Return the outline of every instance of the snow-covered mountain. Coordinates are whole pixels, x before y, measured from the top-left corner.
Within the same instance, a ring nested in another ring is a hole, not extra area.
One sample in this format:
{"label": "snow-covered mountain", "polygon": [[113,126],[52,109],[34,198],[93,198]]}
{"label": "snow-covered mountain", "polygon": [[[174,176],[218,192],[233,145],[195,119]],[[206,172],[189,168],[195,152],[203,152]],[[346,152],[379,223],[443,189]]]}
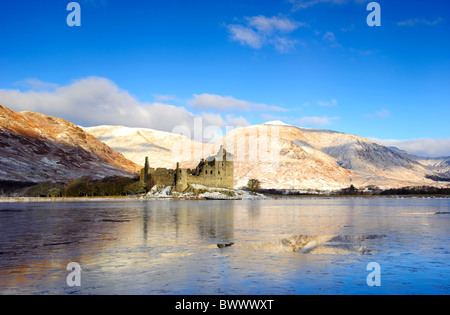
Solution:
{"label": "snow-covered mountain", "polygon": [[144,165],[145,157],[149,156],[152,167],[170,168],[174,169],[178,161],[172,152],[172,148],[179,143],[192,143],[191,139],[181,135],[149,129],[130,128],[121,126],[99,126],[95,127],[84,128],[84,130],[117,151],[122,153],[126,158],[140,165]]}
{"label": "snow-covered mountain", "polygon": [[358,187],[373,185],[383,188],[408,186],[445,184],[431,180],[450,178],[450,158],[426,158],[413,155],[395,148],[390,148],[361,137],[328,130],[301,128],[278,121],[269,122],[265,124],[234,129],[217,143],[200,143],[181,135],[148,129],[131,128],[120,126],[97,126],[83,129],[62,119],[31,112],[15,112],[0,105],[0,180],[32,181],[37,182],[50,180],[64,182],[72,178],[87,176],[98,178],[120,175],[127,176],[137,173],[148,155],[151,167],[175,168],[177,162],[181,162],[181,166],[194,168],[201,159],[215,154],[222,145],[235,156],[235,188],[244,187],[250,177],[261,180],[263,188],[305,190],[311,189],[326,190],[342,189],[352,184]]}
{"label": "snow-covered mountain", "polygon": [[35,182],[50,181],[66,182],[72,178],[87,176],[97,179],[112,176],[131,176],[139,171],[139,166],[123,157],[123,156],[77,126],[62,119],[31,112],[16,112],[0,105],[0,180]]}
{"label": "snow-covered mountain", "polygon": [[399,149],[395,147],[388,147],[392,150],[406,157],[423,165],[429,169],[436,176],[441,178],[450,179],[450,157],[428,157],[418,156]]}
{"label": "snow-covered mountain", "polygon": [[[143,165],[145,157],[149,157],[151,167],[160,167],[173,168],[179,160],[184,167],[195,167],[199,160],[213,154],[222,145],[235,156],[235,188],[245,186],[251,177],[261,180],[263,188],[305,190],[309,189],[332,190],[347,187],[352,184],[358,187],[373,185],[383,188],[400,187],[414,185],[434,185],[438,183],[426,177],[437,174],[436,170],[422,160],[413,158],[375,142],[361,137],[328,130],[301,128],[278,121],[266,123],[266,124],[235,129],[228,133],[222,140],[212,144],[199,143],[180,135],[148,129],[140,129],[117,126],[102,126],[84,129],[137,164]],[[183,146],[191,159],[180,159],[180,155],[172,154]]]}

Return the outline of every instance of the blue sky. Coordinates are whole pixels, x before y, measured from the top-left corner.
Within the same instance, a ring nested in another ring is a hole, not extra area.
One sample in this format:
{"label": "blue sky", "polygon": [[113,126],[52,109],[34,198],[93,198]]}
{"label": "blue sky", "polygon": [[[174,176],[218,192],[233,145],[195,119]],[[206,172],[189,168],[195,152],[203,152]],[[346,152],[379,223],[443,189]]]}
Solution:
{"label": "blue sky", "polygon": [[[66,22],[68,1],[42,0],[38,1],[8,1],[0,4],[0,104],[15,110],[31,110],[61,117],[84,126],[111,124],[151,128],[169,131],[180,125],[190,125],[195,117],[202,117],[204,124],[218,126],[256,124],[271,120],[279,120],[299,126],[328,129],[374,138],[412,141],[420,139],[421,149],[411,146],[408,150],[433,155],[450,154],[450,92],[450,3],[446,1],[377,1],[381,7],[381,27],[369,27],[366,22],[368,0],[267,0],[150,1],[78,0],[81,7],[81,27],[69,27]],[[433,140],[425,143],[422,138]]]}

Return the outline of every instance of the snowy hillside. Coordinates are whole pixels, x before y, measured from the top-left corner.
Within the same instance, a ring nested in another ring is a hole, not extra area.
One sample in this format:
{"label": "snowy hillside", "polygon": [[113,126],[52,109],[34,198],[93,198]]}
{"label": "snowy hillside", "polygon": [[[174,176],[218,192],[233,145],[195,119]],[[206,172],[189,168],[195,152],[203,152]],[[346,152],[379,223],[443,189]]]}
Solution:
{"label": "snowy hillside", "polygon": [[144,165],[145,157],[150,157],[150,166],[153,167],[169,168],[173,169],[176,167],[176,163],[180,161],[175,149],[178,144],[184,144],[188,143],[190,147],[194,150],[195,144],[201,149],[204,145],[200,143],[196,143],[185,136],[166,132],[149,129],[130,128],[122,126],[100,126],[96,127],[83,128],[87,133],[91,134],[111,147],[120,152],[128,159],[140,165]]}
{"label": "snowy hillside", "polygon": [[439,177],[444,178],[450,179],[450,157],[424,157],[411,154],[407,152],[394,147],[390,147],[390,149],[410,159],[419,163],[424,166],[430,171],[434,173],[434,175]]}
{"label": "snowy hillside", "polygon": [[110,176],[131,176],[139,170],[139,166],[123,157],[123,156],[78,127],[62,119],[31,112],[16,112],[0,105],[0,180],[25,181],[31,182],[54,181],[66,182],[72,178],[87,176],[94,178],[102,178]]}
{"label": "snowy hillside", "polygon": [[[215,153],[218,147],[223,144],[235,157],[235,188],[241,188],[247,184],[248,179],[255,178],[261,180],[263,188],[308,190],[306,189],[334,190],[343,188],[353,184],[358,187],[373,185],[383,188],[400,187],[414,185],[433,185],[438,184],[426,177],[437,173],[422,160],[409,157],[373,141],[360,137],[333,131],[295,127],[276,120],[266,124],[236,129],[230,132],[220,141],[214,144],[201,144],[183,136],[147,129],[140,129],[117,126],[104,126],[85,128],[86,131],[97,137],[135,163],[142,165],[146,156],[149,156],[151,167],[175,168],[177,162],[182,161],[181,165],[187,167],[195,167],[200,159]],[[173,148],[179,148],[181,144],[192,149],[190,157],[196,158],[182,160],[177,154],[173,154]]]}

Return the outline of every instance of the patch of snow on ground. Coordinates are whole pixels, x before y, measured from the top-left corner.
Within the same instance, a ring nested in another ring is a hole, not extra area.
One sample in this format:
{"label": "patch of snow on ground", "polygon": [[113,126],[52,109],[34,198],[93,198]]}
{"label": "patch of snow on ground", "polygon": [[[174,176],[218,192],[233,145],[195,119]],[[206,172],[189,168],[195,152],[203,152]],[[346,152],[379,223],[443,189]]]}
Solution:
{"label": "patch of snow on ground", "polygon": [[253,195],[251,192],[244,190],[234,190],[222,188],[214,188],[196,184],[192,184],[184,193],[181,193],[174,191],[172,186],[168,186],[156,185],[150,190],[144,198],[152,199],[155,198],[172,198],[195,199],[205,199],[228,200],[245,200],[266,199],[270,199],[270,198],[262,194],[257,193]]}
{"label": "patch of snow on ground", "polygon": [[151,190],[147,193],[146,197],[149,198],[166,198],[171,197],[172,187],[173,186],[170,186],[154,185]]}

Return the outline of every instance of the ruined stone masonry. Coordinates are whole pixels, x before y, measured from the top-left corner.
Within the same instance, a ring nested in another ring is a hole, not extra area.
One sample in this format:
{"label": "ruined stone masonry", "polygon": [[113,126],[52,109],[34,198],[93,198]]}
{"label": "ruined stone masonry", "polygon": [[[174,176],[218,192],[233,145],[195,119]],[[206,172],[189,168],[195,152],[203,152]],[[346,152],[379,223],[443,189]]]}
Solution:
{"label": "ruined stone masonry", "polygon": [[233,155],[227,152],[222,146],[217,154],[206,159],[207,160],[202,159],[198,166],[193,170],[179,167],[179,163],[177,163],[177,167],[175,170],[171,169],[161,168],[156,169],[149,166],[148,158],[146,157],[145,166],[141,171],[141,181],[152,187],[156,185],[173,186],[175,191],[179,192],[183,192],[192,184],[197,184],[209,187],[214,187],[230,189],[234,189],[234,166]]}

